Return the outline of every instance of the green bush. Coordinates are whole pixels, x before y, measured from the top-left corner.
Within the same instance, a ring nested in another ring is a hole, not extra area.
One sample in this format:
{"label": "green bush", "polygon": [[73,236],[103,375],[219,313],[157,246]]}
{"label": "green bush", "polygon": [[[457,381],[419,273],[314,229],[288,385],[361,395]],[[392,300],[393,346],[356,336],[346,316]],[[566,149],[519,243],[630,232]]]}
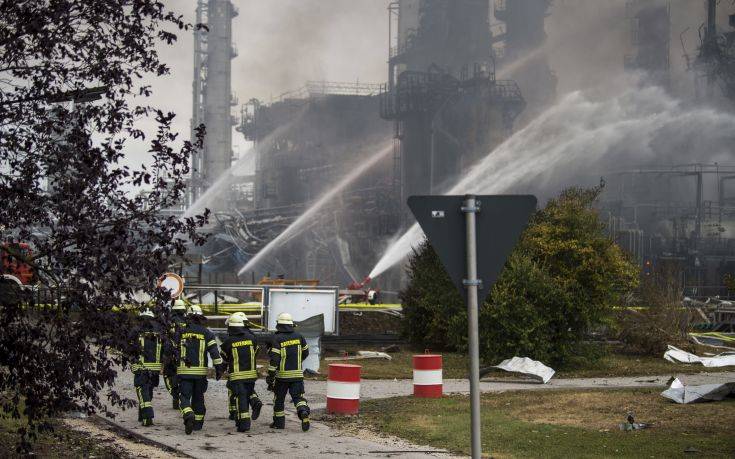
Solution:
{"label": "green bush", "polygon": [[[637,285],[638,269],[607,236],[592,206],[602,188],[582,189],[572,188],[563,192],[535,214],[480,312],[480,353],[485,363],[492,364],[513,356],[527,356],[552,365],[562,365],[577,354],[588,334],[612,318],[614,305]],[[405,318],[404,333],[414,344],[435,349],[462,351],[466,349],[467,321],[464,306],[458,293],[443,269],[438,257],[427,242],[415,251],[408,268],[409,284],[402,294]]]}

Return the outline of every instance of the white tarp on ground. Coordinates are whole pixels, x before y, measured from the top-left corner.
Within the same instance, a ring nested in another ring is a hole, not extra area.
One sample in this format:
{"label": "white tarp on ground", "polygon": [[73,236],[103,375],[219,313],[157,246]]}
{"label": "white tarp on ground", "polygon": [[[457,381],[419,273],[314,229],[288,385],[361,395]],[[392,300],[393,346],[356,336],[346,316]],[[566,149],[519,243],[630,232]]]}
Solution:
{"label": "white tarp on ground", "polygon": [[665,359],[671,362],[678,363],[700,363],[706,367],[714,367],[735,366],[735,354],[731,354],[725,353],[710,357],[701,357],[682,350],[670,345],[664,355]]}
{"label": "white tarp on ground", "polygon": [[507,359],[493,367],[510,372],[519,373],[537,380],[545,384],[553,377],[555,370],[538,361],[533,360],[527,357],[514,357],[511,359]]}
{"label": "white tarp on ground", "polygon": [[672,381],[670,388],[661,393],[662,396],[681,404],[712,401],[719,401],[731,394],[735,394],[735,383],[705,384],[707,385],[685,385],[677,378]]}

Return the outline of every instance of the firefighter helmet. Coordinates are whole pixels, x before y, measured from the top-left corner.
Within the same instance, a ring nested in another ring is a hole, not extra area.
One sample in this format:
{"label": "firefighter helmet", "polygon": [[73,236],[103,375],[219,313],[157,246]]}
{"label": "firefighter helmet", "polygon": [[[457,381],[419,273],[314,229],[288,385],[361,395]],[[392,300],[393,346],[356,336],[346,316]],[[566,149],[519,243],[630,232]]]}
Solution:
{"label": "firefighter helmet", "polygon": [[279,314],[277,320],[277,324],[288,325],[294,325],[294,323],[291,314],[290,314],[286,312]]}
{"label": "firefighter helmet", "polygon": [[231,315],[227,320],[227,325],[234,327],[245,327],[246,318],[245,314],[241,312],[236,312]]}
{"label": "firefighter helmet", "polygon": [[148,308],[147,308],[142,311],[139,314],[140,317],[146,317],[153,318],[154,316],[153,312]]}
{"label": "firefighter helmet", "polygon": [[172,309],[174,311],[184,311],[186,310],[186,306],[183,300],[179,299],[176,299],[173,304]]}
{"label": "firefighter helmet", "polygon": [[191,305],[188,312],[189,315],[203,315],[203,313],[201,307],[197,305]]}

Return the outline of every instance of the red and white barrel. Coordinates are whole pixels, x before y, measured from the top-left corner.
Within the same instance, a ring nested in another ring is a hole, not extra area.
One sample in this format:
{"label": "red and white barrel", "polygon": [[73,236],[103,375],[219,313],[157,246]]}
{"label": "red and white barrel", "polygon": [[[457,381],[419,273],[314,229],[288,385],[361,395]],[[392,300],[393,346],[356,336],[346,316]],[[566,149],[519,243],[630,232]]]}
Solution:
{"label": "red and white barrel", "polygon": [[328,372],[327,391],[327,413],[332,414],[357,415],[359,410],[360,386],[360,378],[361,366],[349,364],[330,364]]}
{"label": "red and white barrel", "polygon": [[442,356],[431,354],[413,355],[413,380],[414,396],[421,398],[441,398],[443,390],[442,371]]}

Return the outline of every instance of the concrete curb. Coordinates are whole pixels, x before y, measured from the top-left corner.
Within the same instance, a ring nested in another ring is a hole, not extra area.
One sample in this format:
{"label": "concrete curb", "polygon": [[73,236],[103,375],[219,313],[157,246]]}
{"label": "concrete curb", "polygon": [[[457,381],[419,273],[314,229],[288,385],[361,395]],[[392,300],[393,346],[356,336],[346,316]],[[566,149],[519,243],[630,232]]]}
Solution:
{"label": "concrete curb", "polygon": [[179,449],[162,443],[152,439],[146,436],[133,431],[111,420],[99,415],[95,414],[89,417],[88,419],[105,424],[106,428],[113,431],[115,433],[122,432],[126,435],[133,438],[139,442],[153,446],[167,452],[172,453],[188,458],[194,458],[194,457]]}

